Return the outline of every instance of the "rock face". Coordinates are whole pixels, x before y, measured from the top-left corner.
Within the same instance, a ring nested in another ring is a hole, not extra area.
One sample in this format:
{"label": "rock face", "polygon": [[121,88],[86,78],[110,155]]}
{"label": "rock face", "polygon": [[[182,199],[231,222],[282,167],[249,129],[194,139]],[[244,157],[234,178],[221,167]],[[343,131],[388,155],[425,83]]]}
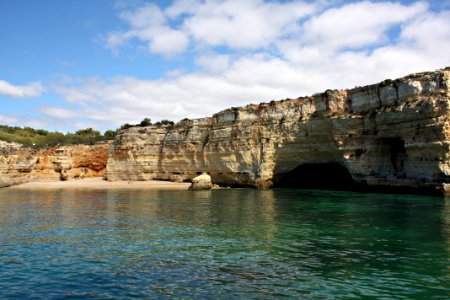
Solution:
{"label": "rock face", "polygon": [[18,184],[26,182],[30,180],[32,171],[35,163],[35,157],[30,149],[23,149],[20,144],[12,143],[7,143],[0,140],[0,187],[4,187]]}
{"label": "rock face", "polygon": [[448,190],[450,180],[449,151],[450,126],[449,121],[450,87],[450,68],[435,71],[415,74],[395,80],[386,80],[378,84],[346,90],[331,90],[311,96],[227,109],[208,118],[181,121],[172,127],[134,127],[120,132],[116,138],[107,167],[106,176],[107,180],[147,180],[156,179],[178,181],[188,181],[205,171],[210,174],[214,182],[224,186],[248,186],[265,188],[281,186],[318,186],[345,187],[349,186],[418,188],[427,191]]}
{"label": "rock face", "polygon": [[78,179],[86,177],[100,177],[104,175],[106,169],[106,165],[110,144],[102,144],[90,146],[84,145],[78,145],[58,147],[39,150],[35,150],[28,148],[24,148],[17,144],[3,143],[0,144],[0,187],[13,185],[31,181],[48,181]]}
{"label": "rock face", "polygon": [[207,174],[202,174],[192,179],[192,183],[189,189],[194,190],[205,190],[212,189],[213,187],[212,181],[210,176]]}

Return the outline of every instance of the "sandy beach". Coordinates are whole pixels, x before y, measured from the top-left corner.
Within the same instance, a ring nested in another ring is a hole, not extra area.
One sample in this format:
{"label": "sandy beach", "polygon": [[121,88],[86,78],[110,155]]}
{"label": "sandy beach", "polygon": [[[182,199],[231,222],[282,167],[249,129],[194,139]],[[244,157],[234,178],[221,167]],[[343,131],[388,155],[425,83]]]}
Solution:
{"label": "sandy beach", "polygon": [[106,181],[101,178],[86,178],[86,179],[63,181],[30,182],[10,187],[8,188],[13,189],[67,189],[71,188],[80,189],[188,189],[191,183],[181,183],[165,181],[155,181],[157,180],[149,181]]}

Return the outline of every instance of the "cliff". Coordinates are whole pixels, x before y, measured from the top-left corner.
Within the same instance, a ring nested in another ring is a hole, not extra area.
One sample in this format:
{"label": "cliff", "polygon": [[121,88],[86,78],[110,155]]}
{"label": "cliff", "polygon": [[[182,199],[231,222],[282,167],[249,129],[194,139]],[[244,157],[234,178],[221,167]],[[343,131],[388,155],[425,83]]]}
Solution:
{"label": "cliff", "polygon": [[109,180],[147,180],[156,179],[178,181],[187,181],[204,172],[209,173],[216,184],[234,186],[248,186],[265,188],[281,186],[332,187],[362,186],[367,187],[394,187],[417,188],[429,191],[449,191],[449,104],[450,68],[410,75],[396,80],[386,80],[377,84],[345,90],[331,90],[308,97],[303,97],[228,109],[207,118],[181,121],[172,127],[136,127],[121,131],[116,138],[108,162],[105,176]]}
{"label": "cliff", "polygon": [[31,181],[48,181],[78,179],[88,177],[100,177],[104,175],[106,169],[106,165],[110,144],[102,144],[90,146],[86,145],[77,145],[48,148],[39,150],[23,147],[19,144],[0,142],[0,187],[9,186]]}

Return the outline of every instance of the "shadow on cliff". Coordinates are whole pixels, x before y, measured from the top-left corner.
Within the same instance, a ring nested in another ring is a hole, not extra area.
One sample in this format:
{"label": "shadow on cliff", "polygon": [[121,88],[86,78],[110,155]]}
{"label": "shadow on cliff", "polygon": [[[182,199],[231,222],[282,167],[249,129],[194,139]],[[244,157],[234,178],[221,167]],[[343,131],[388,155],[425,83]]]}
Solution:
{"label": "shadow on cliff", "polygon": [[358,187],[356,183],[349,172],[346,168],[336,163],[310,163],[301,165],[290,172],[286,173],[275,179],[274,188],[291,188],[314,189],[345,190],[354,190]]}
{"label": "shadow on cliff", "polygon": [[408,194],[429,195],[442,196],[442,191],[431,186],[427,187],[384,186],[380,185],[369,186],[364,183],[358,183],[352,179],[351,175],[347,168],[337,163],[309,163],[301,165],[289,172],[274,178],[275,180],[273,188],[284,188],[307,189],[327,190],[350,191],[368,193],[401,194]]}

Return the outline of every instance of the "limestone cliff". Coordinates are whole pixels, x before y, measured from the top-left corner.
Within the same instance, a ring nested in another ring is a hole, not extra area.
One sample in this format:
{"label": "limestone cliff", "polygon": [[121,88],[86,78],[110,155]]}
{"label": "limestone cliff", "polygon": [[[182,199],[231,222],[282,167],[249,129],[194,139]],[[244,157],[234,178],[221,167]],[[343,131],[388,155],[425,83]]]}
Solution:
{"label": "limestone cliff", "polygon": [[136,127],[121,131],[116,138],[107,166],[106,176],[108,180],[146,180],[157,179],[177,181],[189,180],[203,172],[209,173],[214,182],[223,185],[264,187],[293,185],[317,181],[337,186],[354,183],[365,186],[395,187],[415,187],[424,189],[444,191],[450,179],[449,150],[450,143],[449,104],[450,68],[435,71],[414,74],[395,80],[386,80],[378,84],[346,90],[331,90],[311,96],[227,109],[208,118],[181,121],[172,127]]}
{"label": "limestone cliff", "polygon": [[106,169],[106,165],[110,144],[102,144],[90,146],[86,145],[77,145],[47,148],[39,150],[23,147],[19,144],[0,142],[0,187],[13,185],[31,181],[47,181],[77,179],[87,177],[100,177],[104,175]]}
{"label": "limestone cliff", "polygon": [[14,185],[29,181],[31,177],[30,173],[32,172],[33,167],[35,163],[35,158],[31,149],[27,148],[22,148],[22,145],[14,143],[7,143],[0,140],[0,187],[2,187]]}

